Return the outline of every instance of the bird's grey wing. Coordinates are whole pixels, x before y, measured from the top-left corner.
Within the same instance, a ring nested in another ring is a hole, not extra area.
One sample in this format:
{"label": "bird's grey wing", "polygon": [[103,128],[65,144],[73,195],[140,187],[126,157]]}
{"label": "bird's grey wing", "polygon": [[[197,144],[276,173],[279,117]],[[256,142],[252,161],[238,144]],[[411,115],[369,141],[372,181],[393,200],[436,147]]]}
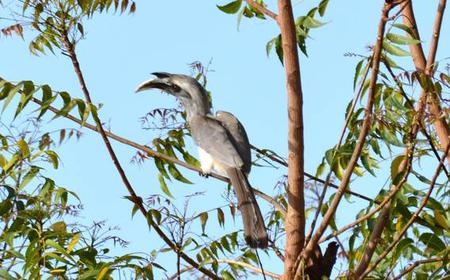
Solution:
{"label": "bird's grey wing", "polygon": [[232,141],[238,152],[244,164],[242,170],[246,174],[250,173],[252,161],[251,156],[251,148],[247,134],[244,127],[238,119],[232,114],[228,112],[224,111],[217,111],[215,117],[227,130],[230,136]]}
{"label": "bird's grey wing", "polygon": [[229,167],[243,168],[244,163],[231,138],[231,137],[223,125],[213,117],[207,116],[195,116],[190,121],[191,129],[194,140],[198,146],[211,155],[214,160]]}

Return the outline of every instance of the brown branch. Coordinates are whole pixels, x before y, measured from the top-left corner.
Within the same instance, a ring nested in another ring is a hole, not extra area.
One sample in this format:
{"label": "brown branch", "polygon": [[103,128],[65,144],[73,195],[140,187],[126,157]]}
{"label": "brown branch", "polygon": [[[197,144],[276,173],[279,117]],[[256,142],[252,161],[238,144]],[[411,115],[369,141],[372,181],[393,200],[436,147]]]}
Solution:
{"label": "brown branch", "polygon": [[[265,156],[273,161],[278,163],[286,167],[288,167],[288,163],[279,158],[269,154],[262,150],[252,145],[251,144],[251,148],[260,154]],[[360,198],[369,202],[374,202],[371,198],[350,190],[345,190],[345,193],[349,194],[356,197]],[[307,172],[304,172],[305,177],[306,177],[312,180],[320,183],[325,185],[326,181],[319,178]],[[327,185],[333,188],[338,189],[338,186],[330,182]]]}
{"label": "brown branch", "polygon": [[430,259],[420,260],[414,262],[406,268],[398,275],[393,278],[393,280],[399,280],[404,279],[404,276],[409,273],[411,272],[417,267],[423,264],[427,264],[437,262],[443,262],[444,260],[444,258],[440,258],[434,258]]}
{"label": "brown branch", "polygon": [[430,187],[423,200],[421,204],[414,214],[411,217],[406,224],[402,229],[396,236],[389,246],[385,249],[383,253],[381,253],[377,260],[372,264],[356,279],[361,280],[365,278],[369,273],[373,271],[380,262],[385,259],[388,254],[391,253],[394,248],[400,241],[410,227],[415,221],[421,212],[428,202],[433,190],[438,177],[440,175],[442,167],[446,159],[446,156],[449,150],[450,146],[447,146],[445,153],[439,163],[437,167],[433,177],[430,183]]}
{"label": "brown branch", "polygon": [[[420,128],[420,122],[422,122],[426,105],[428,98],[430,111],[435,118],[434,123],[437,133],[441,141],[441,146],[449,146],[449,129],[443,116],[438,102],[434,93],[427,93],[423,88],[417,106],[415,120],[413,123],[411,140],[414,141]],[[446,0],[440,0],[433,29],[433,35],[430,46],[428,58],[425,65],[423,64],[425,61],[421,44],[414,45],[410,45],[410,49],[413,56],[414,63],[420,63],[420,65],[416,64],[416,69],[425,69],[425,74],[431,76],[432,74],[438,43],[443,14],[445,7]],[[374,253],[376,247],[380,240],[381,235],[389,219],[391,205],[388,202],[384,207],[377,220],[366,247],[361,261],[354,274],[357,279],[367,268]],[[417,28],[412,7],[412,0],[403,2],[402,11],[404,17],[404,21],[413,31],[417,38],[420,38]],[[447,152],[447,158],[450,163],[450,156]],[[405,163],[400,166],[404,169]]]}
{"label": "brown branch", "polygon": [[265,7],[265,6],[253,0],[246,0],[247,4],[249,5],[255,9],[259,12],[271,18],[277,22],[278,22],[278,15]]}
{"label": "brown branch", "polygon": [[[139,144],[135,142],[120,136],[109,131],[104,131],[107,137],[146,153],[149,157],[158,158],[176,164],[185,168],[199,173],[202,172],[200,168],[196,167],[178,159],[159,152],[153,150],[147,146]],[[285,216],[286,212],[285,208],[272,197],[261,191],[257,189],[253,188],[255,194],[265,200]],[[83,121],[76,117],[67,113],[64,117],[74,122],[95,132],[99,132],[96,126]],[[228,178],[215,173],[210,173],[209,176],[227,183],[230,183]],[[49,105],[48,110],[49,110],[58,115],[61,111]],[[42,101],[39,100],[33,97],[31,100],[35,103],[39,105],[43,105]]]}
{"label": "brown branch", "polygon": [[374,98],[381,56],[382,44],[386,24],[390,10],[396,5],[386,1],[383,7],[380,21],[378,26],[377,41],[374,47],[373,54],[372,69],[369,87],[369,93],[367,98],[367,102],[365,110],[365,115],[357,143],[351,157],[340,184],[339,188],[336,193],[315,234],[312,237],[310,241],[306,246],[302,253],[302,258],[307,261],[318,244],[319,240],[327,228],[331,220],[335,213],[346,188],[347,188],[352,174],[363,149],[367,135],[369,131],[372,121],[372,110],[374,102]]}
{"label": "brown branch", "polygon": [[296,35],[296,30],[291,1],[282,0],[278,0],[278,12],[279,10],[278,22],[281,33],[282,41],[283,58],[286,78],[287,95],[288,103],[288,176],[287,198],[288,204],[287,214],[285,218],[285,225],[286,237],[284,271],[284,279],[293,279],[296,258],[304,247],[305,229],[304,185],[304,148],[303,125],[303,95],[301,83],[301,77]]}
{"label": "brown branch", "polygon": [[[177,245],[172,242],[165,234],[162,230],[152,219],[148,217],[148,213],[142,201],[142,198],[137,195],[126,175],[114,151],[106,133],[98,116],[97,113],[93,113],[92,116],[96,124],[97,129],[101,136],[111,158],[126,188],[130,195],[133,202],[137,206],[148,222],[155,230],[160,237],[172,250],[178,254],[188,263],[207,276],[213,279],[222,279],[214,273],[205,268],[180,250]],[[81,89],[88,104],[92,104],[91,96],[85,82],[75,50],[74,44],[70,41],[67,32],[63,34],[63,43],[70,58],[79,82]]]}
{"label": "brown branch", "polygon": [[[219,263],[223,263],[237,265],[244,267],[254,272],[259,274],[263,274],[263,272],[261,269],[244,262],[234,260],[230,259],[218,259],[220,260],[215,260],[206,262],[205,264]],[[182,269],[181,269],[179,275],[178,273],[168,277],[168,280],[172,280],[177,279],[178,276],[184,273],[194,270],[195,268],[191,266],[190,266]],[[270,277],[274,279],[281,279],[281,275],[271,272],[264,270],[264,275]]]}
{"label": "brown branch", "polygon": [[[384,206],[388,204],[401,188],[407,180],[407,176],[406,175],[410,173],[406,171],[399,183],[391,188],[390,193],[386,196],[384,198],[382,202],[380,203],[373,209],[366,214],[360,217],[356,220],[349,224],[321,239],[320,239],[319,243],[322,243],[332,238],[341,234],[351,228],[370,218],[371,217],[382,209],[384,208]],[[412,159],[412,154],[408,157],[410,158],[409,163]],[[409,166],[412,164],[408,164]]]}
{"label": "brown branch", "polygon": [[[361,81],[359,89],[356,95],[354,96],[351,107],[348,114],[346,118],[337,144],[334,149],[332,157],[331,162],[334,162],[336,153],[341,146],[349,124],[351,118],[357,103],[360,98],[367,76],[369,72],[369,67],[371,60],[369,62],[366,66],[362,81]],[[331,182],[331,177],[333,173],[332,169],[330,168],[325,181],[314,216],[312,220],[311,225],[305,239],[306,245],[310,240],[315,228],[326,195],[327,189]],[[301,254],[297,259],[296,267],[298,267],[299,263],[301,260]],[[350,191],[346,188],[346,192]],[[333,163],[329,164],[332,165]]]}
{"label": "brown branch", "polygon": [[[392,69],[386,62],[387,61],[383,61],[384,65],[395,82],[399,89],[401,94],[406,101],[409,107],[414,109],[414,105],[412,101],[408,96],[403,88],[401,81],[398,78],[394,73]],[[422,121],[418,122],[419,127],[422,133],[426,138],[431,148],[433,153],[438,161],[440,160],[440,157],[438,152],[429,133],[428,132]],[[443,166],[443,170],[447,177],[449,176],[448,170],[447,170],[445,166]]]}
{"label": "brown branch", "polygon": [[[443,16],[446,5],[446,0],[440,0],[438,6],[433,28],[433,32],[429,49],[428,58],[425,59],[423,48],[421,43],[409,45],[415,67],[418,72],[422,72],[429,76],[432,76],[439,39]],[[441,149],[449,144],[450,140],[449,138],[450,134],[449,128],[439,103],[437,96],[433,93],[427,93],[423,88],[419,98],[419,106],[425,107],[428,98],[429,109],[433,119],[433,123],[438,137],[441,143]],[[412,1],[408,1],[403,5],[407,6],[403,10],[403,21],[413,32],[416,39],[420,40],[420,35],[418,31],[412,4]],[[448,155],[447,160],[450,164],[450,155]]]}

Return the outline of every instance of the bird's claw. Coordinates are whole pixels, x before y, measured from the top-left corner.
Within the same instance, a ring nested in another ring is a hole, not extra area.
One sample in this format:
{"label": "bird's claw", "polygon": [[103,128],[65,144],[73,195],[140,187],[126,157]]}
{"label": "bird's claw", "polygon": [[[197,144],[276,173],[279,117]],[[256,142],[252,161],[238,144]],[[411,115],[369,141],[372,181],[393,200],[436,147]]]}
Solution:
{"label": "bird's claw", "polygon": [[207,178],[211,175],[210,174],[202,171],[199,171],[199,175],[202,177]]}

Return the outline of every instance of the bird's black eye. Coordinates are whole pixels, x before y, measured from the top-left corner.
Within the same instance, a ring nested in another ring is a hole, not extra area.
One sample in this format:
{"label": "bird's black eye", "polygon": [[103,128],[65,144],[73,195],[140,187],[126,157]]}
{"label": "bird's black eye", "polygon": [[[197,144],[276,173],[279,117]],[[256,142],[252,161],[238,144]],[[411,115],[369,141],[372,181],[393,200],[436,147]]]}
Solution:
{"label": "bird's black eye", "polygon": [[182,89],[178,86],[174,84],[171,84],[170,87],[171,91],[176,92],[182,91],[180,90]]}

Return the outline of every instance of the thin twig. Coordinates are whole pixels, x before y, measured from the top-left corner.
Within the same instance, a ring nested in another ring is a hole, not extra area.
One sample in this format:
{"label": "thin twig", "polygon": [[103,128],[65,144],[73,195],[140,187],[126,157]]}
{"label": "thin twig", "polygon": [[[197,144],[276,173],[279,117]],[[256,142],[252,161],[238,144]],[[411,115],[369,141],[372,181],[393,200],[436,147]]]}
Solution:
{"label": "thin twig", "polygon": [[407,181],[408,174],[410,173],[409,170],[411,166],[413,155],[413,149],[411,148],[409,153],[407,156],[408,160],[407,161],[406,171],[401,179],[397,185],[392,186],[389,194],[385,197],[381,203],[380,203],[373,209],[366,214],[360,217],[356,220],[349,224],[323,238],[320,239],[319,243],[322,243],[332,238],[341,234],[342,233],[368,219],[383,208],[386,204],[387,205]]}
{"label": "thin twig", "polygon": [[[207,276],[213,279],[222,279],[214,273],[205,268],[180,250],[177,245],[172,242],[165,234],[161,228],[150,218],[148,217],[148,213],[143,203],[142,198],[137,195],[127,177],[111,145],[107,135],[97,114],[93,112],[92,116],[96,124],[96,127],[101,136],[111,158],[122,180],[130,195],[133,202],[137,206],[148,222],[155,230],[160,237],[172,250],[178,254],[188,263]],[[62,34],[63,43],[70,58],[76,74],[78,78],[80,85],[82,91],[88,104],[92,104],[91,97],[83,76],[75,50],[75,46],[70,41],[66,32]]]}
{"label": "thin twig", "polygon": [[[411,135],[411,141],[415,141],[420,127],[420,122],[422,122],[427,102],[428,101],[431,114],[435,116],[434,124],[438,135],[441,141],[441,145],[445,147],[449,146],[449,129],[445,120],[442,116],[442,112],[439,106],[439,104],[433,92],[427,93],[423,88],[416,109],[415,122],[414,120]],[[389,202],[382,210],[376,221],[374,228],[370,236],[369,241],[365,249],[360,263],[354,273],[354,277],[358,278],[367,268],[378,244],[381,239],[381,235],[389,219],[391,206]],[[425,74],[430,77],[432,76],[436,53],[439,40],[440,31],[444,9],[445,9],[446,0],[440,0],[434,23],[433,32],[433,36],[431,40],[429,52],[425,67]],[[407,5],[402,7],[402,14],[409,13],[411,17],[409,23],[412,23],[414,16],[412,9],[412,3],[410,0],[403,2]],[[411,43],[411,50],[415,55],[424,55],[420,45],[412,47]],[[450,155],[447,154],[447,159],[450,164]],[[414,26],[417,35],[418,33],[417,26]],[[415,64],[418,60],[414,60]],[[403,162],[400,166],[404,166]],[[419,59],[422,61],[425,59]]]}
{"label": "thin twig", "polygon": [[[212,260],[204,263],[206,264],[219,263],[223,263],[242,266],[256,273],[260,274],[262,273],[261,269],[258,268],[247,263],[230,259],[221,259],[217,260]],[[272,272],[266,271],[264,271],[266,276],[268,276],[274,279],[281,279],[281,275]],[[182,269],[181,268],[180,274],[181,274],[194,270],[195,268],[191,266],[190,266]],[[175,274],[167,278],[169,280],[173,280],[177,278],[179,274]]]}
{"label": "thin twig", "polygon": [[[127,145],[146,153],[148,156],[161,159],[181,166],[187,169],[197,172],[201,172],[201,169],[195,166],[189,164],[176,158],[167,155],[153,150],[147,146],[139,144],[135,142],[108,131],[105,131],[105,133],[108,137],[126,145]],[[285,216],[286,211],[283,206],[279,203],[273,198],[265,193],[257,189],[253,188],[256,195],[257,195],[271,204],[279,211]],[[65,114],[64,117],[76,123],[93,131],[99,132],[96,126],[80,120],[80,119],[69,114]],[[224,182],[229,183],[229,179],[228,178],[215,173],[212,173],[208,176],[220,180]],[[49,110],[58,115],[61,111],[49,105],[48,110]],[[31,100],[35,103],[39,105],[43,105],[42,101],[39,100],[33,97]]]}
{"label": "thin twig", "polygon": [[427,259],[423,260],[419,260],[414,262],[406,268],[398,275],[393,278],[393,280],[399,280],[404,279],[404,276],[412,271],[417,267],[423,264],[427,264],[437,262],[442,262],[446,259],[439,257],[437,258]]}
{"label": "thin twig", "polygon": [[373,271],[382,260],[385,259],[388,254],[391,253],[394,248],[400,241],[410,227],[415,221],[421,212],[428,202],[433,190],[438,177],[440,175],[442,167],[446,159],[446,156],[449,150],[450,144],[446,149],[437,167],[433,177],[430,183],[430,186],[421,204],[414,214],[411,217],[406,224],[402,229],[397,235],[391,243],[379,256],[376,261],[367,268],[361,275],[358,280],[364,279],[369,273]]}
{"label": "thin twig", "polygon": [[[366,67],[365,72],[358,91],[352,102],[352,104],[347,116],[343,127],[337,144],[334,149],[330,166],[334,162],[337,151],[341,146],[351,118],[355,108],[358,100],[359,100],[369,71],[371,59],[369,62]],[[310,226],[309,231],[305,239],[305,243],[307,244],[311,238],[315,228],[326,194],[328,186],[330,185],[331,177],[333,173],[332,168],[330,168],[325,181],[322,192],[319,199],[319,202]],[[350,191],[347,188],[346,191]],[[298,258],[299,262],[301,258]]]}
{"label": "thin twig", "polygon": [[[268,158],[273,161],[278,163],[286,167],[288,167],[288,163],[285,161],[268,153],[261,149],[252,145],[251,144],[251,148],[260,154]],[[345,192],[346,193],[356,197],[360,198],[369,202],[374,202],[374,200],[366,196],[356,192],[349,190],[346,189]],[[320,183],[324,185],[326,184],[326,181],[306,172],[304,172],[305,177],[307,177],[312,180]],[[327,185],[333,188],[338,189],[339,187],[335,184],[334,184],[330,182]]]}
{"label": "thin twig", "polygon": [[253,0],[246,0],[247,3],[259,12],[271,18],[276,21],[278,21],[278,15],[265,7],[264,5],[260,4]]}
{"label": "thin twig", "polygon": [[[411,108],[414,108],[414,105],[412,101],[407,95],[403,87],[401,82],[398,78],[394,73],[392,69],[387,63],[386,61],[383,61],[384,65],[393,79],[397,85],[400,91],[400,92],[405,99],[408,104]],[[427,139],[428,142],[431,148],[433,153],[438,161],[440,160],[440,157],[438,152],[436,148],[430,135],[426,129],[422,121],[419,120],[418,124],[420,127],[421,131]],[[444,166],[443,165],[443,170],[448,178],[449,174],[446,167]]]}

